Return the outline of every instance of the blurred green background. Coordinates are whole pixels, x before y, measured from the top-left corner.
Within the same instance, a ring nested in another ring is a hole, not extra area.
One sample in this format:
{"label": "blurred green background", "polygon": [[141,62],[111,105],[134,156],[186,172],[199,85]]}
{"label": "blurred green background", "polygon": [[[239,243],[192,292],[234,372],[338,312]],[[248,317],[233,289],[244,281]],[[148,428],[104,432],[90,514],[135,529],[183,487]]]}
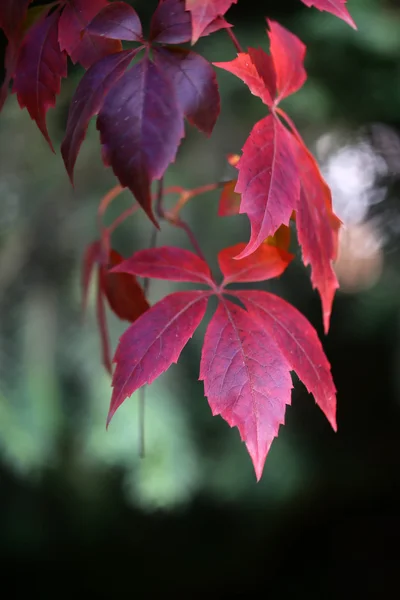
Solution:
{"label": "blurred green background", "polygon": [[[357,33],[333,16],[303,6],[299,0],[240,1],[227,15],[242,45],[268,48],[264,16],[278,20],[306,42],[308,79],[304,88],[284,104],[319,161],[333,192],[335,209],[345,223],[337,268],[342,287],[335,300],[330,335],[323,339],[338,391],[338,434],[334,434],[304,387],[297,380],[287,418],[271,450],[259,485],[237,430],[231,430],[220,417],[213,418],[197,375],[205,323],[185,349],[179,362],[146,391],[145,459],[139,459],[138,397],[134,396],[119,409],[106,433],[105,423],[110,397],[110,379],[102,368],[93,289],[86,322],[82,324],[80,310],[80,263],[85,246],[96,238],[96,210],[100,199],[116,182],[110,170],[103,168],[94,121],[81,151],[76,170],[76,190],[71,189],[59,152],[53,156],[26,111],[19,110],[15,96],[10,97],[0,117],[0,426],[0,552],[3,582],[9,580],[17,597],[26,587],[42,598],[79,591],[102,597],[127,593],[140,598],[166,595],[226,598],[261,593],[275,597],[341,598],[351,590],[353,598],[370,591],[383,597],[396,578],[400,562],[400,245],[400,3],[396,0],[349,0],[348,6],[359,28]],[[231,74],[217,70],[223,104],[221,117],[210,140],[189,128],[176,162],[167,173],[166,184],[193,187],[231,177],[225,154],[239,152],[253,124],[267,113],[265,107]],[[218,249],[249,238],[246,217],[217,218],[218,194],[212,193],[196,198],[183,210],[213,267]],[[262,285],[297,305],[322,335],[320,301],[298,256],[282,278]],[[114,247],[126,256],[149,243],[151,227],[143,214],[136,214],[115,233]],[[69,103],[82,71],[72,66],[55,110],[48,113],[49,131],[58,151],[63,136]],[[231,60],[236,54],[225,31],[199,41],[196,49],[213,61]],[[164,224],[157,243],[190,246],[182,233]],[[151,282],[150,297],[153,302],[177,287],[169,282]],[[133,4],[147,25],[157,1],[136,0]],[[113,348],[126,326],[108,312]],[[127,192],[110,208],[110,220],[132,201]]]}

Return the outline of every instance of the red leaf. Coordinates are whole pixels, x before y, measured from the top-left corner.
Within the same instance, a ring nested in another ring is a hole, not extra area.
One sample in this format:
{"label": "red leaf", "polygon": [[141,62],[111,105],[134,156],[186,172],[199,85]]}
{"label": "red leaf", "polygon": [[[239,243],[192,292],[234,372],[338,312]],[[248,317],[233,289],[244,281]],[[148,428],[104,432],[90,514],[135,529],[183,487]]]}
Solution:
{"label": "red leaf", "polygon": [[4,32],[7,38],[11,42],[17,42],[19,41],[23,23],[27,12],[28,6],[32,0],[1,0],[0,9],[0,27]]}
{"label": "red leaf", "polygon": [[228,29],[233,27],[233,25],[229,23],[222,17],[218,17],[213,21],[205,28],[201,34],[202,38],[222,29]]}
{"label": "red leaf", "polygon": [[123,2],[114,2],[111,4],[107,4],[90,22],[84,30],[91,35],[117,40],[138,41],[142,41],[142,28],[140,20],[135,10],[130,5]]}
{"label": "red leaf", "polygon": [[290,366],[290,370],[294,370],[309,392],[313,394],[316,402],[324,413],[332,427],[336,432],[336,392],[329,365],[316,331],[305,317],[291,305],[275,295],[266,292],[254,290],[234,292],[235,296],[241,300],[252,317],[258,319],[267,335],[274,341]]}
{"label": "red leaf", "polygon": [[224,217],[227,216],[231,216],[239,214],[240,209],[241,195],[234,191],[238,180],[232,180],[224,183],[220,197],[219,205],[218,210],[218,216]]}
{"label": "red leaf", "polygon": [[186,0],[186,9],[191,12],[192,24],[192,45],[200,38],[204,31],[217,17],[224,16],[225,14],[232,4],[236,4],[237,0]]}
{"label": "red leaf", "polygon": [[86,27],[99,11],[108,4],[108,0],[69,0],[64,9],[60,17],[58,37],[61,49],[66,51],[69,55],[74,64],[78,62],[85,68],[89,68],[94,62],[107,55],[122,49],[120,41],[101,38],[92,35],[85,30]]}
{"label": "red leaf", "polygon": [[142,277],[146,277],[176,281],[196,282],[204,284],[213,285],[211,272],[207,264],[193,252],[175,247],[165,247],[152,248],[139,251],[113,269],[113,272],[128,273]]}
{"label": "red leaf", "polygon": [[[331,209],[331,197],[329,188],[323,179],[315,160],[306,148],[298,142],[294,140],[294,148],[296,152],[296,158],[301,178],[301,187],[300,200],[296,215],[296,223],[299,242],[302,248],[303,260],[305,265],[311,264],[311,278],[313,287],[318,289],[322,302],[324,327],[326,334],[328,331],[332,305],[335,292],[339,285],[331,263],[336,258],[338,221]],[[336,218],[336,228],[333,224]]]}
{"label": "red leaf", "polygon": [[114,413],[126,398],[130,396],[140,387],[153,381],[170,367],[172,363],[177,362],[182,350],[197,328],[204,316],[207,306],[209,292],[195,291],[173,293],[161,300],[141,316],[121,337],[114,359],[116,366],[113,378],[113,393],[107,423],[109,423]]}
{"label": "red leaf", "polygon": [[160,0],[151,20],[150,35],[150,41],[169,44],[177,44],[186,42],[190,40],[192,36],[192,26],[190,13],[185,8],[184,0]]}
{"label": "red leaf", "polygon": [[274,104],[278,104],[280,100],[292,94],[302,87],[307,77],[304,67],[304,60],[306,49],[305,45],[294,35],[276,22],[267,20],[269,26],[270,50],[275,68],[278,96]]}
{"label": "red leaf", "polygon": [[72,181],[74,168],[80,147],[85,137],[90,119],[99,112],[104,100],[105,95],[122,75],[137,51],[133,50],[128,50],[109,55],[92,65],[80,81],[70,105],[65,137],[61,146],[61,151],[67,171]]}
{"label": "red leaf", "polygon": [[157,225],[152,209],[150,187],[152,181],[161,178],[170,163],[174,161],[179,144],[184,135],[183,116],[175,96],[173,86],[157,66],[146,58],[135,65],[125,73],[107,94],[97,120],[97,127],[100,132],[103,154],[106,164],[110,164],[123,187],[129,187],[151,220]]}
{"label": "red leaf", "polygon": [[345,5],[347,2],[347,0],[302,0],[304,4],[308,7],[314,6],[321,11],[327,11],[343,20],[348,24],[356,30],[357,28],[354,22]]}
{"label": "red leaf", "polygon": [[193,52],[183,49],[168,49],[161,48],[153,50],[155,63],[174,87],[177,98],[182,111],[190,122],[206,134],[210,135],[213,129],[220,111],[220,100],[215,72],[209,62],[201,56]]}
{"label": "red leaf", "polygon": [[61,78],[67,76],[67,61],[65,53],[61,51],[58,43],[57,32],[59,14],[57,11],[39,20],[28,32],[23,41],[20,51],[14,78],[13,92],[17,94],[18,101],[21,108],[26,107],[31,117],[36,123],[50,146],[54,150],[46,127],[46,114],[48,109],[55,106],[56,96],[60,92]]}
{"label": "red leaf", "polygon": [[108,270],[122,263],[124,259],[119,253],[111,249],[109,257],[109,262],[107,267],[103,267],[102,287],[111,308],[116,315],[121,319],[133,322],[146,311],[150,308],[145,296],[143,290],[137,281],[134,275],[123,272],[115,272],[115,268],[111,272]]}
{"label": "red leaf", "polygon": [[223,284],[225,286],[230,283],[237,282],[249,282],[262,281],[279,276],[283,273],[295,256],[274,246],[263,244],[251,255],[239,260],[234,259],[245,247],[245,243],[239,243],[233,246],[223,249],[218,255],[218,262],[221,270],[225,278]]}
{"label": "red leaf", "polygon": [[288,224],[292,213],[298,203],[300,185],[297,167],[293,153],[290,134],[277,118],[270,114],[255,125],[243,148],[243,154],[238,164],[239,176],[235,191],[242,194],[240,213],[247,213],[251,224],[251,237],[247,246],[237,258],[243,258],[249,255],[259,247],[267,237],[274,234],[281,224]]}
{"label": "red leaf", "polygon": [[202,354],[200,370],[200,379],[204,381],[205,392],[214,415],[220,414],[231,427],[237,426],[251,456],[258,481],[261,477],[266,457],[273,440],[278,434],[279,426],[284,423],[285,404],[290,404],[292,383],[287,362],[268,334],[260,326],[259,322],[253,318],[243,309],[224,299],[219,306],[207,329]]}
{"label": "red leaf", "polygon": [[260,97],[266,105],[272,106],[274,98],[276,94],[276,85],[274,67],[271,56],[267,55],[262,49],[257,49],[249,48],[247,53],[239,53],[236,59],[229,62],[218,62],[212,63],[216,66],[230,72],[242,80],[249,88],[252,94]]}

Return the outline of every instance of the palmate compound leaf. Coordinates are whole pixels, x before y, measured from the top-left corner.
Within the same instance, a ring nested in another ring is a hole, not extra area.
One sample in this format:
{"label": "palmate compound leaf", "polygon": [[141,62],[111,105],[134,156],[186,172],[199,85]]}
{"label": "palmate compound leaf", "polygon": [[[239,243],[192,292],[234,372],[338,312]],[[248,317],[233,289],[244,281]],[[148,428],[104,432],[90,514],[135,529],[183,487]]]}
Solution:
{"label": "palmate compound leaf", "polygon": [[74,64],[78,62],[86,69],[90,67],[93,63],[107,55],[122,50],[121,41],[94,36],[85,29],[91,20],[108,4],[108,0],[68,0],[60,17],[58,37],[61,49],[66,51]]}
{"label": "palmate compound leaf", "polygon": [[216,123],[220,110],[220,97],[215,73],[210,63],[200,55],[184,49],[160,48],[154,48],[154,62],[173,85],[177,99],[183,113],[189,122],[208,135],[210,135]]}
{"label": "palmate compound leaf", "polygon": [[60,15],[58,10],[49,15],[44,14],[42,18],[30,29],[24,39],[20,49],[16,70],[14,77],[13,92],[17,94],[17,98],[21,108],[26,107],[32,119],[35,120],[40,130],[52,149],[53,147],[47,130],[46,119],[46,114],[49,108],[55,106],[56,98],[60,91],[61,78],[67,76],[67,58],[65,53],[60,50],[57,34]]}
{"label": "palmate compound leaf", "polygon": [[332,202],[330,189],[322,177],[315,159],[303,144],[293,138],[293,147],[295,152],[301,180],[300,200],[296,216],[296,223],[299,242],[302,248],[303,261],[305,265],[311,265],[311,280],[314,288],[318,289],[321,299],[325,333],[328,333],[332,305],[335,292],[339,285],[332,264],[336,257],[337,251],[337,240],[340,221],[334,214],[332,210]]}
{"label": "palmate compound leaf", "polygon": [[297,210],[300,191],[300,183],[298,169],[292,147],[292,142],[289,132],[274,115],[268,115],[254,126],[243,148],[243,153],[238,165],[239,174],[235,191],[242,194],[240,213],[247,213],[251,226],[251,236],[248,244],[237,258],[243,258],[248,256],[258,248],[268,236],[273,235],[282,223],[288,226],[293,210]]}
{"label": "palmate compound leaf", "polygon": [[111,165],[122,186],[129,188],[152,221],[157,225],[152,208],[150,186],[152,181],[161,178],[170,163],[174,161],[180,142],[184,135],[183,115],[172,84],[165,76],[160,68],[146,57],[123,75],[107,94],[97,119],[97,124],[103,149],[103,155],[107,164]]}
{"label": "palmate compound leaf", "polygon": [[104,100],[105,95],[122,75],[138,50],[133,49],[111,54],[100,60],[90,67],[81,80],[76,90],[70,105],[65,136],[61,146],[61,150],[66,169],[72,182],[74,168],[79,150],[86,134],[90,119],[99,112]]}
{"label": "palmate compound leaf", "polygon": [[301,0],[307,7],[314,7],[322,11],[327,11],[341,19],[355,29],[357,28],[353,20],[346,7],[347,0]]}
{"label": "palmate compound leaf", "polygon": [[192,45],[201,37],[208,26],[219,17],[223,17],[232,4],[236,4],[238,0],[185,0],[187,10],[191,12],[192,26]]}
{"label": "palmate compound leaf", "polygon": [[193,335],[204,316],[206,310],[210,291],[187,291],[172,293],[157,303],[130,326],[120,339],[114,359],[116,366],[112,382],[113,392],[107,423],[109,423],[114,413],[126,398],[143,385],[151,383],[177,361],[185,345]]}
{"label": "palmate compound leaf", "polygon": [[[290,255],[283,259],[277,248],[263,249],[265,245],[254,254],[255,265],[251,268],[250,259],[233,260],[238,247],[227,248],[219,254],[219,263],[225,278],[220,290],[212,285],[213,290],[174,293],[161,300],[135,322],[122,336],[115,357],[116,366],[113,381],[113,392],[108,421],[125,399],[141,386],[151,382],[177,360],[184,346],[204,316],[208,298],[213,293],[218,294],[219,306],[207,329],[201,359],[200,374],[213,414],[219,414],[232,426],[237,426],[252,458],[257,478],[261,477],[266,456],[284,418],[286,404],[290,404],[292,384],[290,371],[294,370],[314,397],[335,430],[335,391],[329,365],[315,331],[309,322],[294,308],[276,296],[260,291],[246,291],[226,290],[227,294],[237,297],[245,307],[237,306],[224,297],[224,286],[235,281],[259,281],[281,273]],[[140,251],[122,263],[113,271],[125,271],[139,276],[205,283],[210,274],[206,263],[191,252],[175,248],[164,247]],[[240,271],[239,266],[247,263],[248,268]]]}

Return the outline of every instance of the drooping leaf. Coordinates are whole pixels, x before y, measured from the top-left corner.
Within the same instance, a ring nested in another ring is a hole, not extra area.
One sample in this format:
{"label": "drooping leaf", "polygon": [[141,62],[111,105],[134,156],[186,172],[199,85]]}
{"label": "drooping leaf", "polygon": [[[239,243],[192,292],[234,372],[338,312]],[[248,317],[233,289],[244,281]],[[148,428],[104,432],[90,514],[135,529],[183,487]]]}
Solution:
{"label": "drooping leaf", "polygon": [[190,41],[192,34],[192,26],[190,13],[185,8],[184,0],[160,0],[160,1],[152,17],[150,29],[150,34],[149,38],[152,42],[156,42],[166,44],[178,44]]}
{"label": "drooping leaf", "polygon": [[247,213],[251,226],[251,236],[248,245],[238,258],[243,258],[249,255],[259,247],[267,237],[274,234],[281,224],[288,224],[293,210],[297,208],[300,188],[300,184],[297,167],[293,153],[291,140],[289,133],[279,120],[272,115],[268,115],[256,124],[245,143],[242,156],[237,166],[239,173],[236,191],[242,194],[240,213]]}
{"label": "drooping leaf", "polygon": [[149,309],[149,305],[146,299],[142,288],[138,283],[135,275],[124,272],[116,272],[115,267],[122,263],[124,259],[119,253],[111,248],[107,267],[103,267],[104,275],[103,290],[106,297],[112,310],[119,318],[133,323],[140,316]]}
{"label": "drooping leaf", "polygon": [[108,93],[97,119],[97,127],[100,132],[103,154],[106,163],[111,165],[122,186],[130,189],[151,220],[157,225],[152,209],[150,187],[152,181],[161,178],[169,164],[174,161],[179,144],[184,135],[183,115],[175,95],[173,86],[156,64],[145,58],[124,74]]}
{"label": "drooping leaf", "polygon": [[307,76],[304,67],[304,60],[306,49],[305,45],[296,36],[276,22],[267,19],[269,28],[270,50],[275,69],[277,90],[278,94],[275,104],[278,104],[280,100],[292,94],[301,88],[305,81]]}
{"label": "drooping leaf", "polygon": [[357,28],[353,20],[346,7],[347,0],[301,0],[305,5],[309,7],[313,6],[318,9],[322,11],[327,11],[343,20],[348,24],[355,29]]}
{"label": "drooping leaf", "polygon": [[263,281],[274,277],[278,277],[283,273],[294,257],[293,255],[276,247],[265,244],[260,245],[254,253],[250,256],[237,260],[235,258],[245,247],[245,243],[239,243],[235,245],[224,249],[218,254],[218,261],[220,269],[224,276],[224,286],[230,283],[237,282],[250,282]]}
{"label": "drooping leaf", "polygon": [[113,2],[112,4],[108,4],[90,21],[85,30],[88,34],[116,40],[136,41],[140,42],[142,39],[142,26],[138,15],[132,6],[124,2]]}
{"label": "drooping leaf", "polygon": [[86,27],[95,16],[102,9],[108,4],[108,0],[69,0],[66,4],[60,17],[58,37],[61,49],[66,51],[74,63],[78,62],[86,69],[90,67],[93,63],[107,55],[121,50],[122,48],[120,41],[94,36],[85,30]]}
{"label": "drooping leaf", "polygon": [[113,269],[113,272],[126,273],[146,278],[148,277],[168,280],[173,281],[182,281],[199,283],[212,285],[212,276],[208,265],[193,252],[175,247],[169,247],[165,246],[161,247],[147,249],[136,252],[133,256],[127,259]]}
{"label": "drooping leaf", "polygon": [[213,129],[220,111],[220,100],[215,72],[209,62],[201,56],[188,50],[178,48],[174,49],[159,48],[154,50],[154,59],[156,64],[164,74],[167,79],[173,84],[178,102],[182,111],[190,122],[206,134],[210,135]]}
{"label": "drooping leaf", "polygon": [[99,112],[104,100],[105,95],[122,75],[135,55],[136,50],[128,50],[109,55],[98,61],[85,73],[76,90],[70,106],[65,136],[61,146],[61,150],[66,168],[71,180],[73,180],[73,172],[79,150],[86,134],[90,119]]}
{"label": "drooping leaf", "polygon": [[232,4],[236,4],[237,0],[186,0],[186,9],[191,12],[192,26],[192,44],[194,44],[201,36],[203,32],[217,17],[224,16],[225,14]]}
{"label": "drooping leaf", "polygon": [[266,457],[273,440],[278,434],[279,426],[283,424],[286,404],[290,404],[292,384],[288,363],[271,338],[263,329],[257,320],[253,318],[243,309],[224,299],[219,306],[206,331],[200,366],[200,379],[204,381],[205,392],[214,415],[220,414],[231,427],[237,427],[252,459],[258,481],[261,477]]}
{"label": "drooping leaf", "polygon": [[276,87],[274,67],[271,56],[267,55],[262,49],[257,49],[249,48],[247,53],[239,53],[236,59],[228,62],[213,62],[214,65],[227,71],[233,74],[242,80],[249,88],[252,94],[260,97],[266,105],[272,106],[274,98],[276,94]]}
{"label": "drooping leaf", "polygon": [[235,296],[241,300],[252,317],[259,320],[263,329],[276,344],[288,363],[291,370],[294,370],[309,392],[313,394],[316,402],[324,413],[332,427],[336,432],[336,389],[333,382],[329,363],[326,357],[316,331],[305,317],[291,305],[277,296],[263,291],[253,290],[234,292]]}
{"label": "drooping leaf", "polygon": [[47,130],[46,119],[46,114],[49,108],[55,106],[56,98],[60,91],[61,78],[67,76],[67,58],[65,52],[61,51],[58,42],[57,31],[60,14],[56,11],[38,21],[29,31],[25,37],[21,46],[14,77],[13,92],[17,94],[18,101],[21,108],[26,107],[32,119],[36,121],[39,128],[53,150],[53,147]]}
{"label": "drooping leaf", "polygon": [[209,293],[204,291],[174,292],[167,296],[152,307],[130,326],[120,339],[114,359],[116,366],[112,382],[113,392],[107,423],[109,423],[114,413],[126,398],[132,395],[134,391],[144,385],[149,384],[170,367],[172,363],[177,362],[182,350],[194,333],[205,314]]}
{"label": "drooping leaf", "polygon": [[[330,191],[321,174],[314,158],[304,146],[295,140],[293,146],[296,152],[296,159],[301,179],[300,201],[298,207],[296,217],[296,224],[299,242],[302,248],[303,261],[305,265],[311,265],[311,280],[314,288],[318,289],[322,303],[324,328],[326,333],[328,332],[332,305],[335,292],[339,285],[332,264],[336,256],[337,246],[338,219],[333,214],[331,208],[332,204]],[[336,218],[336,228],[334,224]]]}

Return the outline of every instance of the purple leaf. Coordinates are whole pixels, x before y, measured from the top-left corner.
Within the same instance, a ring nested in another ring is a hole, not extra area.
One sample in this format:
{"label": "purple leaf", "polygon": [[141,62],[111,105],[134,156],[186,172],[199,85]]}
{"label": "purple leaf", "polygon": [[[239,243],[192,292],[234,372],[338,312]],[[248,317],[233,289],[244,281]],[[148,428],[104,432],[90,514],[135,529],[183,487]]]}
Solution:
{"label": "purple leaf", "polygon": [[113,39],[131,41],[141,41],[142,37],[142,28],[140,20],[135,10],[129,5],[124,2],[115,2],[104,7],[86,27],[86,31],[92,35]]}
{"label": "purple leaf", "polygon": [[150,32],[150,41],[171,44],[177,44],[190,41],[192,34],[191,17],[189,12],[185,10],[184,0],[160,0],[159,4],[152,18]]}

